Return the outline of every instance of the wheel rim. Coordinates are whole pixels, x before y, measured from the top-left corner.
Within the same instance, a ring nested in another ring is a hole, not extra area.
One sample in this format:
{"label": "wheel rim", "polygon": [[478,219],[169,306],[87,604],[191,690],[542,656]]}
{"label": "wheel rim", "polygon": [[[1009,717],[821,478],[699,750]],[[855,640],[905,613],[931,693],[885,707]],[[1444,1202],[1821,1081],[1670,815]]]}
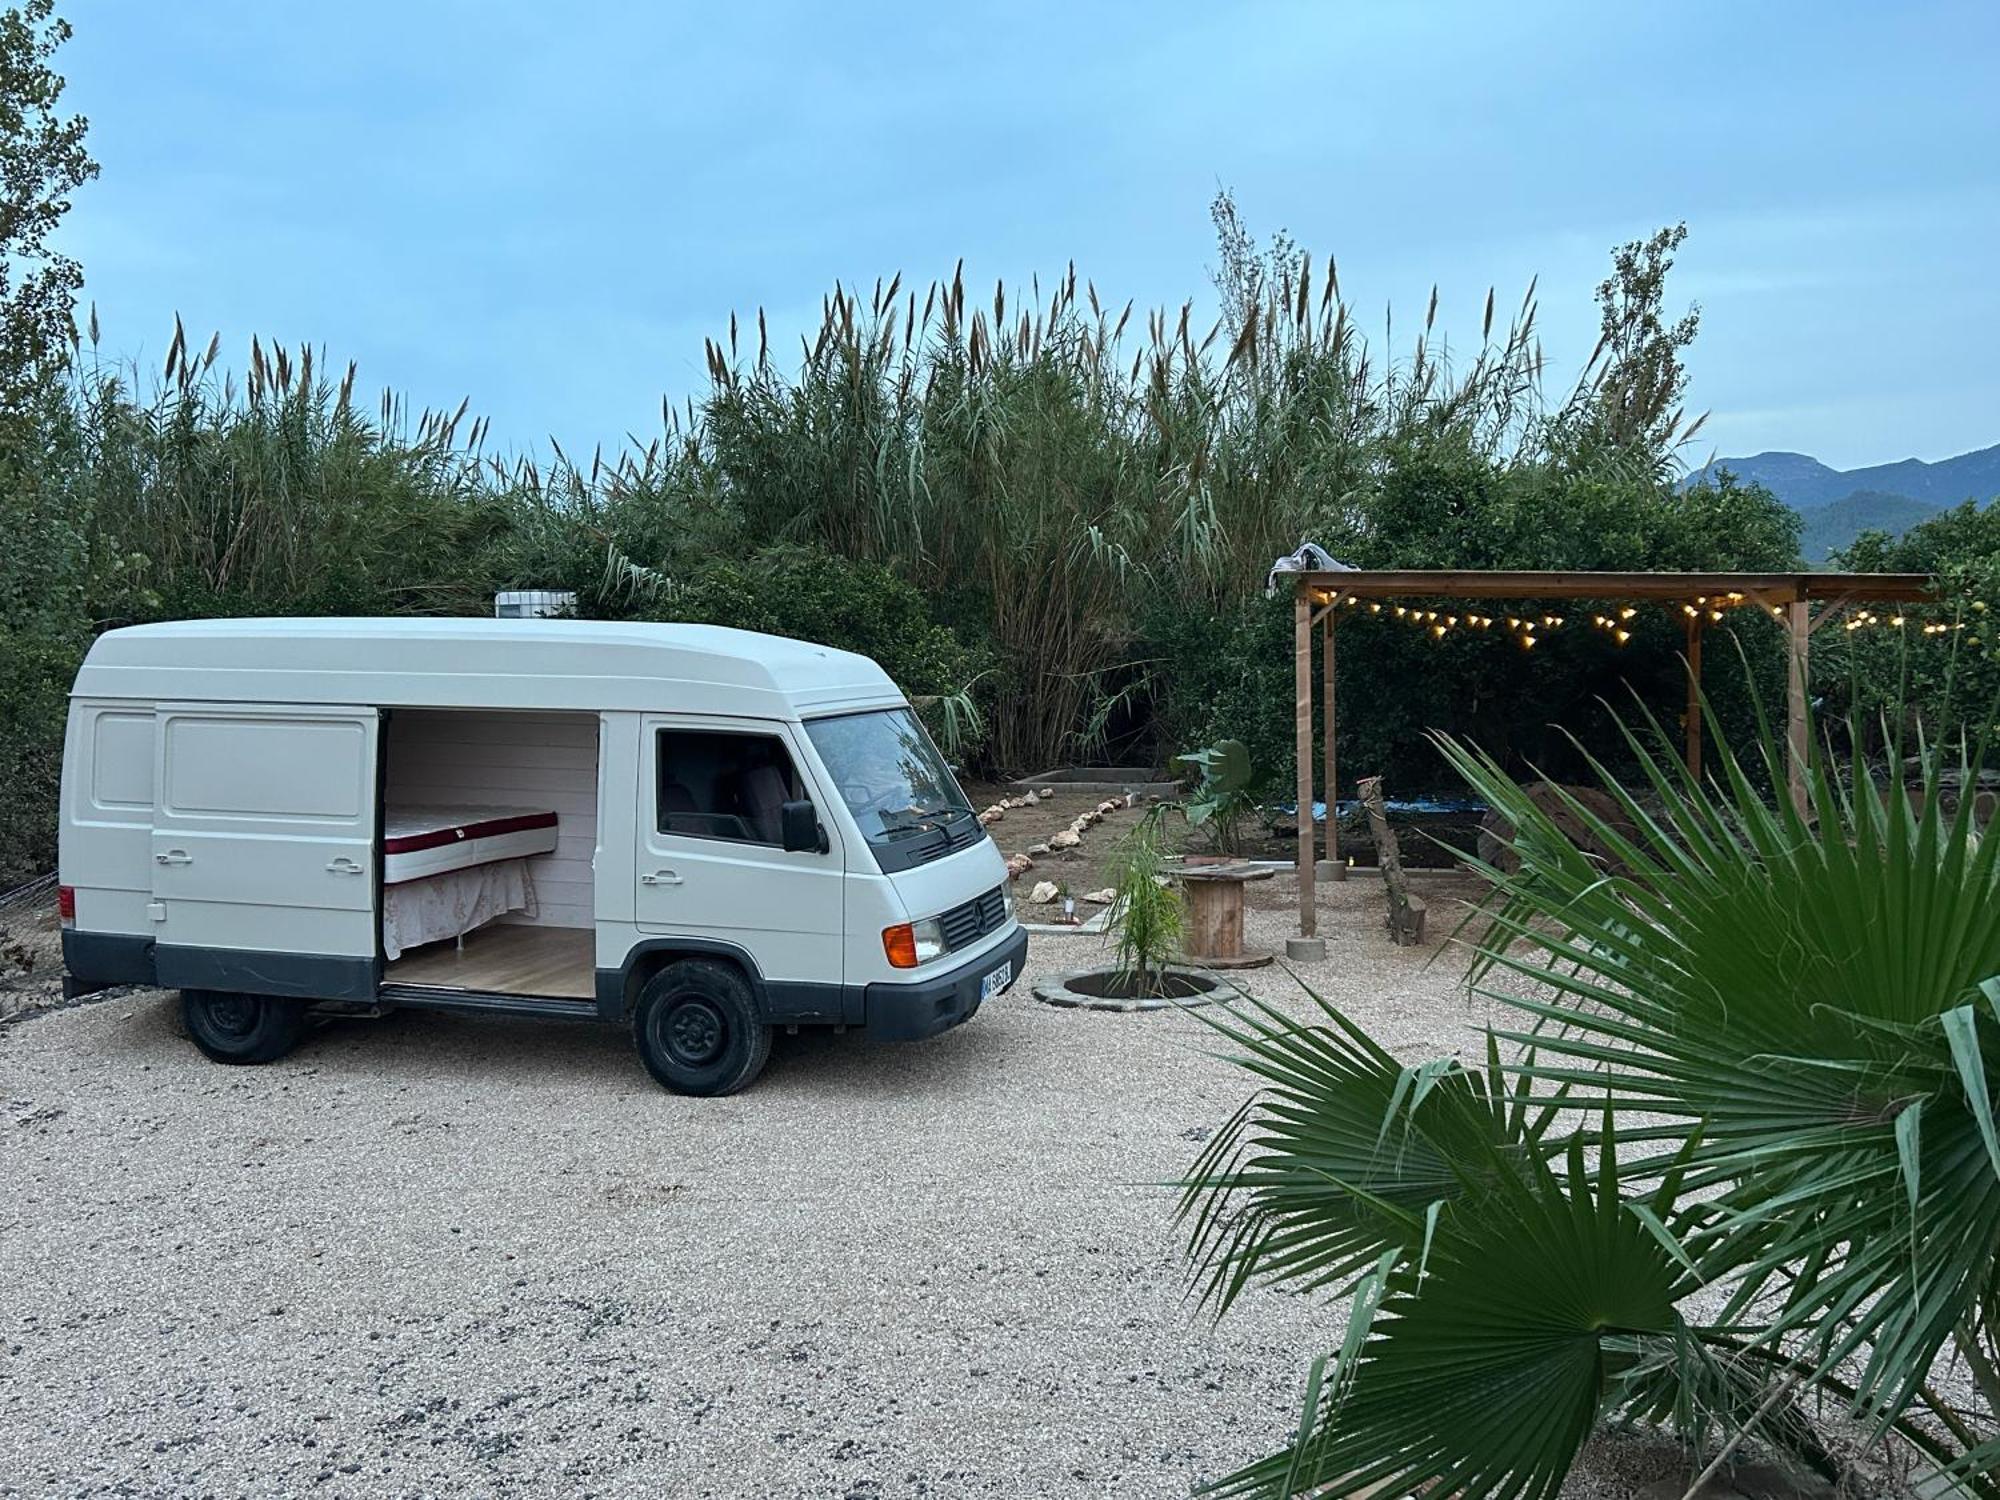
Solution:
{"label": "wheel rim", "polygon": [[676,1003],[666,1016],[664,1026],[666,1050],[673,1062],[684,1067],[702,1067],[713,1063],[723,1052],[727,1043],[727,1026],[719,1010],[704,998],[689,998]]}
{"label": "wheel rim", "polygon": [[240,1040],[254,1032],[261,1007],[255,997],[235,994],[221,994],[207,997],[204,1002],[205,1017],[212,1032],[221,1037]]}

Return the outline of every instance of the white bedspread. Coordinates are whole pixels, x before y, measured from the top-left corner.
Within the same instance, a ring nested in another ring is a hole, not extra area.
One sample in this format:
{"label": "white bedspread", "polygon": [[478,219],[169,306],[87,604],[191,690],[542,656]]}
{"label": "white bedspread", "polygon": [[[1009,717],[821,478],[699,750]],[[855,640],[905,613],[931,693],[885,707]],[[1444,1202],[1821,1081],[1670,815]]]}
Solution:
{"label": "white bedspread", "polygon": [[383,888],[382,938],[385,957],[394,961],[405,949],[462,935],[502,915],[515,912],[536,916],[538,908],[526,858],[513,858],[406,881]]}

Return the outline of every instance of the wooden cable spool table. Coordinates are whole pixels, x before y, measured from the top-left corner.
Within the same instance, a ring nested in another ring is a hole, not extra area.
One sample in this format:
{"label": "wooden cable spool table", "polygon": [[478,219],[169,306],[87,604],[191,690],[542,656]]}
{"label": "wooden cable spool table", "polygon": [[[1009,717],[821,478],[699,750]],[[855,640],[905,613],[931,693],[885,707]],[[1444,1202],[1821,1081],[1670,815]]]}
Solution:
{"label": "wooden cable spool table", "polygon": [[1182,949],[1186,962],[1206,968],[1251,968],[1270,964],[1274,957],[1272,951],[1244,948],[1244,885],[1249,881],[1273,878],[1275,870],[1243,861],[1209,864],[1189,864],[1168,873],[1183,886],[1188,918]]}

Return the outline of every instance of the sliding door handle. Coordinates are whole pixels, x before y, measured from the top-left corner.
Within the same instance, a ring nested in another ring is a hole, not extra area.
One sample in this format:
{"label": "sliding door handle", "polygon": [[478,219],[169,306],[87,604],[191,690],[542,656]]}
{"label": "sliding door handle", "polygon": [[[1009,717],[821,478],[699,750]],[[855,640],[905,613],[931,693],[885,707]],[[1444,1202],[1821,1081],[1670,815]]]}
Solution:
{"label": "sliding door handle", "polygon": [[640,875],[640,883],[646,885],[661,885],[676,886],[683,883],[683,877],[671,869],[663,869]]}
{"label": "sliding door handle", "polygon": [[327,864],[326,869],[336,874],[357,875],[364,873],[364,867],[359,863],[345,857],[337,857]]}
{"label": "sliding door handle", "polygon": [[193,863],[193,856],[183,849],[172,849],[161,852],[156,852],[154,856],[156,863],[164,866],[175,865],[187,865]]}

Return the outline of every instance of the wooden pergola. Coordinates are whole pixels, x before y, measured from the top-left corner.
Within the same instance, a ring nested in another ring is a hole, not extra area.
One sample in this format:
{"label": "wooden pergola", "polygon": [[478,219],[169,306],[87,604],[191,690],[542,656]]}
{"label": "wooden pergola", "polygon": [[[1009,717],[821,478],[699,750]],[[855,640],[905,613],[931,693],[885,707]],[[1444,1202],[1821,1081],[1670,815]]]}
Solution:
{"label": "wooden pergola", "polygon": [[1313,638],[1316,625],[1322,642],[1323,717],[1328,859],[1339,859],[1335,733],[1335,618],[1341,606],[1401,599],[1618,601],[1682,605],[1687,627],[1688,703],[1685,756],[1690,770],[1699,775],[1701,758],[1700,672],[1703,627],[1722,605],[1752,604],[1775,616],[1788,635],[1787,750],[1789,791],[1795,805],[1805,810],[1808,752],[1807,671],[1810,634],[1836,612],[1855,605],[1935,602],[1935,580],[1927,574],[1619,572],[1472,570],[1338,570],[1295,573],[1295,626],[1300,936],[1316,935],[1313,794]]}

